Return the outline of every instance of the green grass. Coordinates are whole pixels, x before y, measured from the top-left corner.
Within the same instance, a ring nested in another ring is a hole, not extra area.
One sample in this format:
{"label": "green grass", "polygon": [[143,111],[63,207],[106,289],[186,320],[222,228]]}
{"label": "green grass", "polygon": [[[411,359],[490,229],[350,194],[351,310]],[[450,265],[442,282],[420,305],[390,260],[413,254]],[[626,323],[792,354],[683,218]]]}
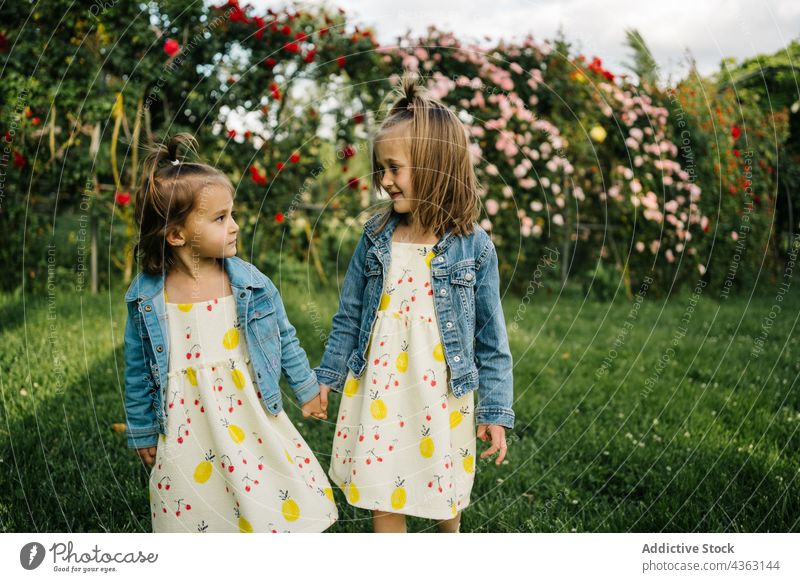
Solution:
{"label": "green grass", "polygon": [[[471,504],[463,514],[462,531],[499,532],[800,531],[800,437],[796,317],[800,310],[800,298],[787,299],[771,331],[762,358],[751,359],[752,342],[774,299],[733,299],[720,304],[708,289],[693,313],[686,332],[649,393],[643,393],[645,382],[674,338],[690,297],[674,296],[666,303],[648,296],[603,377],[596,376],[632,307],[619,297],[613,305],[588,302],[575,296],[534,295],[522,314],[518,297],[506,297],[504,307],[509,326],[518,317],[519,327],[509,332],[514,361],[517,428],[509,434],[508,462],[498,467],[488,460],[479,460]],[[50,320],[47,300],[0,295],[2,413],[0,448],[0,531],[150,531],[147,497],[148,470],[126,446],[124,434],[112,432],[111,423],[124,421],[122,337],[125,311],[120,289],[93,298],[59,290]],[[313,366],[318,362],[337,301],[336,291],[285,288],[282,295]],[[326,469],[329,462],[332,424],[303,422],[295,403],[285,396],[286,409]],[[370,512],[350,507],[336,488],[340,519],[328,532],[370,531]],[[433,523],[411,517],[411,531],[431,530]],[[334,394],[330,407],[336,411],[339,396]]]}

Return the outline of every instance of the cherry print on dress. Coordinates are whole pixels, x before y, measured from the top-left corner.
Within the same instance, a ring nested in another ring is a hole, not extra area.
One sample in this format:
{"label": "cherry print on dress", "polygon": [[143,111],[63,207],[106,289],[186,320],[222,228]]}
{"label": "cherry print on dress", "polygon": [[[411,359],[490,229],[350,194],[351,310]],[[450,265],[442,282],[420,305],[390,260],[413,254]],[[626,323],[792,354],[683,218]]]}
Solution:
{"label": "cherry print on dress", "polygon": [[201,354],[200,355],[201,346],[198,344],[194,344],[190,349],[190,351],[186,353],[186,359],[188,360],[195,359],[199,359]]}

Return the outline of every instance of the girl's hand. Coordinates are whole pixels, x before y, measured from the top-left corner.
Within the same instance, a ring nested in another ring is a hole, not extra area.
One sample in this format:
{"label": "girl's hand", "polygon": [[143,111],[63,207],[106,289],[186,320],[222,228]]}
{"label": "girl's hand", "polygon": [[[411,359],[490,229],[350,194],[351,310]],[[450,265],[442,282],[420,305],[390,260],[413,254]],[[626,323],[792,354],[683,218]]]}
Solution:
{"label": "girl's hand", "polygon": [[505,457],[507,449],[507,445],[505,437],[505,427],[493,424],[488,425],[482,424],[477,426],[477,438],[485,442],[491,439],[492,446],[480,454],[480,458],[485,458],[490,456],[499,451],[500,453],[495,461],[496,465],[500,465]]}
{"label": "girl's hand", "polygon": [[302,405],[301,409],[303,417],[307,418],[311,416],[318,419],[323,420],[327,418],[326,409],[321,404],[320,393],[309,401]]}
{"label": "girl's hand", "polygon": [[323,410],[327,415],[328,395],[331,390],[330,386],[324,384],[320,384],[320,402]]}
{"label": "girl's hand", "polygon": [[142,448],[137,449],[137,453],[142,460],[149,465],[153,465],[155,460],[156,454],[157,446],[148,447]]}

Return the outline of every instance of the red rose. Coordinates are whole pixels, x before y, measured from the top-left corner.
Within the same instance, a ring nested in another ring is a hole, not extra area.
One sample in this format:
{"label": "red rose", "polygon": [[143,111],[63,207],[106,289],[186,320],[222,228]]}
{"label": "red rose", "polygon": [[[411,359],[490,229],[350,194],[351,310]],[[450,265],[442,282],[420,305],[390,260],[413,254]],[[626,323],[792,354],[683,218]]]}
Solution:
{"label": "red rose", "polygon": [[131,196],[129,192],[116,192],[115,199],[116,203],[123,207],[127,206],[130,202]]}
{"label": "red rose", "polygon": [[285,45],[284,48],[287,52],[294,53],[298,53],[300,50],[299,44],[296,42],[290,42]]}
{"label": "red rose", "polygon": [[267,184],[267,179],[266,175],[261,174],[255,166],[251,166],[250,169],[251,179],[255,184],[263,186]]}
{"label": "red rose", "polygon": [[172,38],[168,38],[164,45],[164,51],[170,58],[174,56],[180,50],[180,46],[178,42]]}
{"label": "red rose", "polygon": [[360,182],[359,178],[355,177],[351,177],[348,181],[347,183],[350,188],[355,190],[359,189],[360,183]]}
{"label": "red rose", "polygon": [[310,63],[313,62],[316,53],[315,49],[312,49],[306,54],[304,59],[306,63]]}
{"label": "red rose", "polygon": [[359,124],[363,123],[364,119],[364,117],[363,113],[358,113],[354,114],[352,118],[354,122],[354,123]]}
{"label": "red rose", "polygon": [[271,57],[266,59],[264,63],[267,67],[272,68],[277,64],[277,60]]}
{"label": "red rose", "polygon": [[284,214],[281,212],[277,212],[274,217],[276,223],[280,224],[284,222]]}
{"label": "red rose", "polygon": [[26,159],[22,154],[18,152],[14,152],[14,165],[19,168],[23,168],[27,163]]}
{"label": "red rose", "polygon": [[284,169],[285,165],[283,162],[278,162],[276,165],[278,171],[282,171]]}
{"label": "red rose", "polygon": [[307,37],[306,33],[302,32],[299,32],[295,34],[295,39],[300,42],[306,41]]}
{"label": "red rose", "polygon": [[344,67],[346,60],[345,56],[340,56],[336,58],[336,61],[339,67],[342,68]]}
{"label": "red rose", "polygon": [[738,139],[739,138],[741,133],[740,129],[736,126],[731,127],[731,134],[734,139]]}
{"label": "red rose", "polygon": [[738,158],[739,156],[740,158],[740,151],[737,149],[733,149],[733,155]]}
{"label": "red rose", "polygon": [[351,145],[347,145],[342,149],[344,159],[347,159],[352,157],[356,154],[355,150]]}
{"label": "red rose", "polygon": [[279,100],[281,99],[281,94],[277,84],[273,82],[270,86],[270,90],[271,94],[274,99]]}
{"label": "red rose", "polygon": [[232,139],[236,137],[237,134],[235,130],[233,129],[232,129],[228,131],[228,137]]}
{"label": "red rose", "polygon": [[290,161],[293,163],[298,163],[300,160],[300,156],[298,152],[293,152],[290,157]]}

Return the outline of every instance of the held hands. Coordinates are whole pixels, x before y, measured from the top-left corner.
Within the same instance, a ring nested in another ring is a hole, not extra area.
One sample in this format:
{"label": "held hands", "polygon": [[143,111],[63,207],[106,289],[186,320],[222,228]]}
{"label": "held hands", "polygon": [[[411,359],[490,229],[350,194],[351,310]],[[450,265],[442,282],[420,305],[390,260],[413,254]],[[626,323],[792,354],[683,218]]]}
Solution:
{"label": "held hands", "polygon": [[157,446],[148,447],[142,448],[137,449],[137,453],[144,462],[149,465],[153,465],[156,457]]}
{"label": "held hands", "polygon": [[306,403],[302,405],[301,410],[304,418],[313,417],[322,420],[327,419],[327,396],[330,389],[327,385],[321,384],[320,387],[320,393]]}
{"label": "held hands", "polygon": [[480,424],[477,428],[477,438],[485,442],[491,440],[491,446],[480,454],[480,458],[486,458],[494,454],[499,451],[499,455],[495,461],[496,465],[500,465],[505,457],[507,449],[507,445],[505,435],[505,429],[502,425],[490,424]]}

